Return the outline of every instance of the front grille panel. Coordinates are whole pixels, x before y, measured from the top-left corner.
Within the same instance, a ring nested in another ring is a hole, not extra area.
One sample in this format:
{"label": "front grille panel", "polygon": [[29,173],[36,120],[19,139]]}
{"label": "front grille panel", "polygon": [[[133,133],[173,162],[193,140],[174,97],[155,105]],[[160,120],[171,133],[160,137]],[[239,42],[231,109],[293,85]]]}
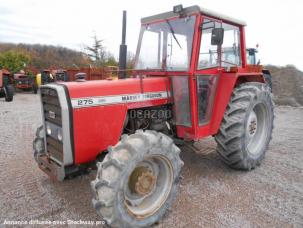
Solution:
{"label": "front grille panel", "polygon": [[26,84],[31,84],[32,82],[33,81],[29,78],[18,78],[20,79],[16,79],[16,83],[19,84],[28,85]]}
{"label": "front grille panel", "polygon": [[41,88],[41,92],[43,107],[44,114],[45,120],[62,127],[61,109],[60,104],[56,90],[48,88]]}
{"label": "front grille panel", "polygon": [[[54,125],[55,128],[62,128],[61,106],[59,101],[58,94],[56,90],[51,88],[41,88],[41,94],[44,116],[44,120],[47,124],[48,122]],[[63,161],[63,143],[56,138],[56,137],[46,134],[46,141],[47,151],[49,155],[59,161]]]}

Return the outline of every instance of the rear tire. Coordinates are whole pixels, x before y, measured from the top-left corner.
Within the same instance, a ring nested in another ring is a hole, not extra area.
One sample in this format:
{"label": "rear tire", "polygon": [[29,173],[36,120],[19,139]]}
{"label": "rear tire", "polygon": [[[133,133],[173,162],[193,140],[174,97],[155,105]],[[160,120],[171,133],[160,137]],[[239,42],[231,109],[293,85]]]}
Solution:
{"label": "rear tire", "polygon": [[253,82],[241,84],[234,90],[229,104],[227,108],[218,133],[214,136],[217,143],[217,151],[224,162],[231,167],[236,169],[249,170],[254,168],[261,163],[270,142],[272,134],[274,116],[272,96],[270,89],[266,84]]}
{"label": "rear tire", "polygon": [[10,102],[13,101],[14,91],[14,90],[13,86],[9,85],[5,85],[7,86],[4,86],[4,90],[5,100],[6,102]]}
{"label": "rear tire", "polygon": [[176,194],[179,175],[183,163],[179,157],[180,149],[174,145],[173,141],[167,135],[153,131],[146,131],[138,130],[135,134],[122,136],[122,140],[115,146],[110,149],[103,162],[97,163],[98,170],[96,179],[91,184],[95,196],[93,200],[93,204],[98,214],[100,214],[107,224],[113,227],[148,227],[157,222],[171,205],[174,199]]}
{"label": "rear tire", "polygon": [[265,82],[269,87],[271,92],[272,92],[272,76],[269,74],[265,73],[263,74]]}

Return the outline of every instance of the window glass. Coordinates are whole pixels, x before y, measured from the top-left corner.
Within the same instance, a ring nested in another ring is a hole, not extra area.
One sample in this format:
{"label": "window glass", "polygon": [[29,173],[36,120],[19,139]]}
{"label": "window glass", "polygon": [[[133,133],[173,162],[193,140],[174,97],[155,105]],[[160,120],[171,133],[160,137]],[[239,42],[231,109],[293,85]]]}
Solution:
{"label": "window glass", "polygon": [[194,30],[195,17],[191,16],[183,19],[175,20],[168,21],[166,24],[168,28],[167,39],[167,50],[166,63],[168,71],[185,71],[189,68],[191,56]]}
{"label": "window glass", "polygon": [[[167,54],[167,70],[185,70],[188,68],[190,60],[190,55],[188,54],[187,47],[187,37],[183,35],[181,35],[175,34],[176,39],[174,39],[172,34],[171,33],[168,35]],[[175,41],[178,40],[179,44],[175,43],[177,42]]]}
{"label": "window glass", "polygon": [[198,76],[197,77],[197,91],[198,105],[199,125],[202,125],[208,123],[210,119],[212,113],[213,107],[213,102],[217,86],[217,83],[218,79],[217,75],[200,75]]}
{"label": "window glass", "polygon": [[174,100],[174,113],[176,124],[177,125],[181,125],[190,127],[191,125],[191,119],[190,102],[189,93],[188,76],[173,76],[172,79],[173,96]]}
{"label": "window glass", "polygon": [[[224,23],[220,23],[209,19],[204,19],[202,26],[202,32],[199,57],[198,69],[203,69],[215,67],[220,66],[226,67],[236,65],[241,65],[240,44],[240,32],[239,27]],[[212,29],[215,28],[220,28],[224,28],[224,39],[221,48],[216,45],[211,45]],[[218,58],[220,53],[221,50],[221,59]]]}
{"label": "window glass", "polygon": [[222,66],[225,67],[236,65],[241,65],[240,44],[240,34],[239,27],[224,23],[222,25],[224,29],[224,39],[222,47]]}
{"label": "window glass", "polygon": [[215,45],[211,45],[211,41],[212,29],[221,27],[221,24],[217,22],[209,20],[210,19],[205,19],[203,20],[202,29],[202,34],[200,48],[199,59],[198,68],[201,69],[215,67],[219,65],[218,61],[217,48],[219,48]]}
{"label": "window glass", "polygon": [[158,69],[172,71],[187,71],[189,67],[191,58],[193,37],[194,32],[195,16],[189,16],[189,17],[167,20],[163,22],[156,23],[148,25],[142,25],[137,49],[135,69],[139,69],[143,70],[148,69]]}
{"label": "window glass", "polygon": [[141,49],[139,57],[139,61],[137,63],[137,68],[140,69],[157,69],[161,68],[162,60],[162,41],[161,36],[162,38],[162,32],[158,31],[155,32],[153,31],[146,30],[143,34]]}

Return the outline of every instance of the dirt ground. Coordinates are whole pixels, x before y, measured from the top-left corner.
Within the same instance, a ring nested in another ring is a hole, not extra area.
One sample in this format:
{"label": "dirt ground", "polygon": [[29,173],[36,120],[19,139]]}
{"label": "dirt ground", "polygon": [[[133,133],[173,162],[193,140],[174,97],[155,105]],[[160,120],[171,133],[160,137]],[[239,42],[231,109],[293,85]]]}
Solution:
{"label": "dirt ground", "polygon": [[[276,114],[274,135],[265,159],[260,167],[250,172],[235,171],[225,166],[220,160],[215,151],[215,144],[212,138],[205,139],[197,143],[204,153],[195,153],[183,147],[181,156],[185,163],[178,195],[172,208],[157,226],[162,227],[303,227],[303,108],[297,108],[284,106],[275,108]],[[5,221],[27,221],[31,220],[50,221],[95,221],[99,220],[91,204],[90,180],[94,179],[95,172],[59,183],[53,182],[43,173],[38,168],[32,156],[32,141],[34,137],[35,130],[41,123],[39,99],[37,95],[29,94],[17,94],[13,103],[5,103],[1,98],[0,107],[0,225]]]}

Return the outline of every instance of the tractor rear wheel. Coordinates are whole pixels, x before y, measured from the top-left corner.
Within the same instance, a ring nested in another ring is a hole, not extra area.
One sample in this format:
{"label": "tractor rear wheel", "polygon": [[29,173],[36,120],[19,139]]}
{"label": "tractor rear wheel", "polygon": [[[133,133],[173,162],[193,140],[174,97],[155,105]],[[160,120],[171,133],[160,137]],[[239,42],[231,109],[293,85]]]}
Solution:
{"label": "tractor rear wheel", "polygon": [[97,163],[98,170],[96,179],[91,184],[95,196],[93,200],[93,204],[98,214],[100,214],[107,224],[113,227],[146,227],[150,226],[159,220],[170,206],[175,198],[180,171],[183,164],[179,156],[180,150],[167,135],[153,131],[148,131],[138,130],[135,134],[122,136],[122,139],[116,146],[109,148],[109,152],[103,161]]}
{"label": "tractor rear wheel", "polygon": [[271,92],[272,92],[272,76],[270,74],[266,73],[263,74],[263,75],[265,82],[269,87]]}
{"label": "tractor rear wheel", "polygon": [[252,82],[242,84],[233,91],[230,102],[227,108],[218,133],[215,137],[217,144],[217,150],[223,161],[232,168],[246,170],[252,169],[259,165],[264,157],[270,141],[272,133],[274,116],[273,110],[274,106],[270,89],[266,84]]}
{"label": "tractor rear wheel", "polygon": [[14,90],[13,86],[9,85],[7,85],[5,86],[4,87],[5,101],[7,102],[11,102],[13,100]]}

